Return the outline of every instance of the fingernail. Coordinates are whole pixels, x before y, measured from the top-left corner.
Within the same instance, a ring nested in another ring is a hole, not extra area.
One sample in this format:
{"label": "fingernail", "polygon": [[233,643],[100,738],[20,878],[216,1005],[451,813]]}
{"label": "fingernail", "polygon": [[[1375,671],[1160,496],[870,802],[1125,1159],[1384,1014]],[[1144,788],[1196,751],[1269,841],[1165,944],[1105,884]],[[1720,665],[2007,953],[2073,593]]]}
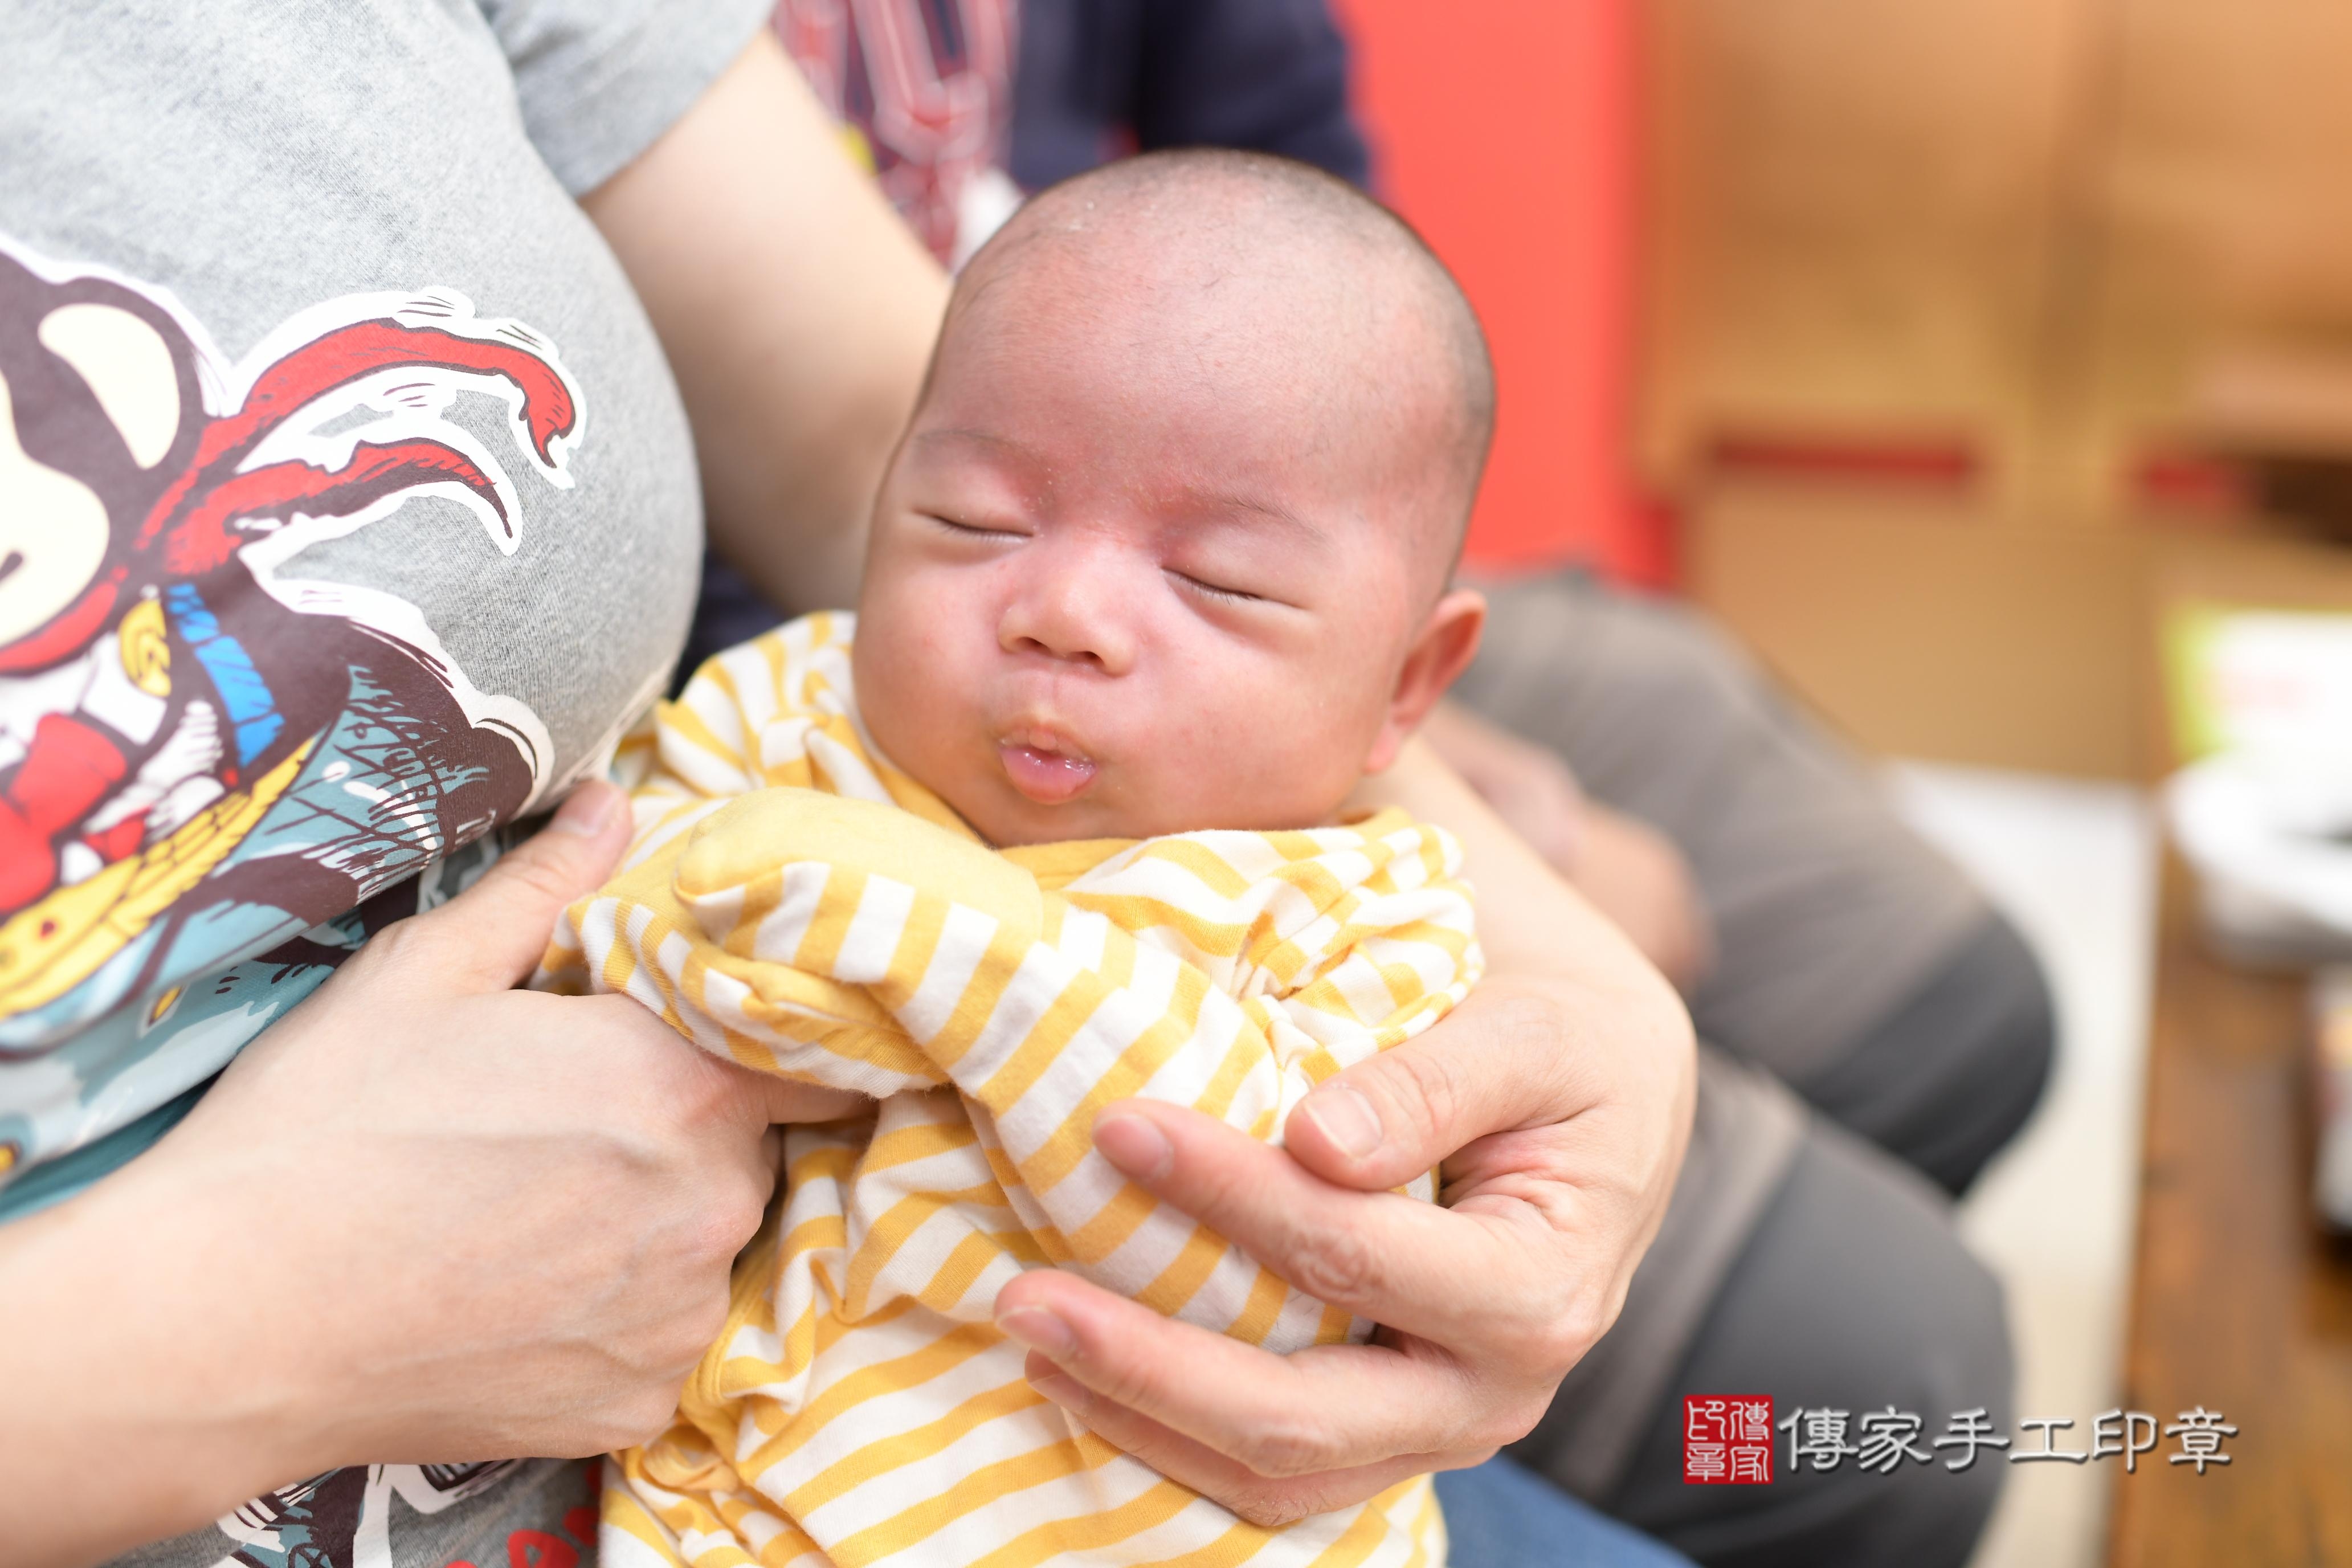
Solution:
{"label": "fingernail", "polygon": [[580,837],[597,837],[610,822],[614,809],[622,798],[620,791],[609,783],[593,780],[580,785],[572,791],[549,826],[554,830]]}
{"label": "fingernail", "polygon": [[1352,1159],[1363,1159],[1380,1147],[1383,1137],[1381,1121],[1365,1096],[1344,1084],[1321,1088],[1301,1103],[1300,1112],[1339,1151]]}
{"label": "fingernail", "polygon": [[1059,1406],[1078,1413],[1087,1402],[1087,1392],[1081,1384],[1068,1375],[1057,1373],[1030,1375],[1027,1379],[1030,1386]]}
{"label": "fingernail", "polygon": [[1108,1161],[1125,1174],[1140,1179],[1152,1179],[1163,1174],[1172,1162],[1173,1149],[1166,1136],[1149,1118],[1130,1113],[1108,1115],[1097,1121],[1094,1130],[1096,1146]]}
{"label": "fingernail", "polygon": [[994,1320],[999,1330],[1013,1341],[1051,1358],[1065,1359],[1075,1352],[1075,1336],[1066,1323],[1049,1310],[1033,1307],[1017,1307],[1000,1312]]}

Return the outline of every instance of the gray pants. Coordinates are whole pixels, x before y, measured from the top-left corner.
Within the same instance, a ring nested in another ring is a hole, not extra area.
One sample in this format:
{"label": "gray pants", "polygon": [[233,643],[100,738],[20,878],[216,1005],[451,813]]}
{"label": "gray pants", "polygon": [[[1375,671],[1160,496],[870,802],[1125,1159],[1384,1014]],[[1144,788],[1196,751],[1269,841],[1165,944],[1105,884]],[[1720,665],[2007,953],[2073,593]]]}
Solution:
{"label": "gray pants", "polygon": [[1778,692],[1737,647],[1687,609],[1614,593],[1572,574],[1496,586],[1486,648],[1456,695],[1489,719],[1559,752],[1591,795],[1664,831],[1687,856],[1715,928],[1717,962],[1689,1000],[1704,1045],[1693,1144],[1660,1237],[1637,1273],[1619,1324],[1569,1377],[1546,1418],[1512,1455],[1558,1484],[1714,1567],[1961,1564],[1990,1511],[2004,1466],[1789,1472],[1784,1441],[1772,1487],[1684,1486],[1680,1477],[1684,1394],[1772,1394],[1780,1415],[1797,1408],[1913,1412],[1932,1439],[1954,1414],[1980,1406],[2009,1430],[2011,1367],[1999,1287],[1953,1235],[1948,1202],[2025,1120],[2047,1075],[2053,1035],[2047,988],[2030,952],[1961,876],[1896,820],[1864,768]]}

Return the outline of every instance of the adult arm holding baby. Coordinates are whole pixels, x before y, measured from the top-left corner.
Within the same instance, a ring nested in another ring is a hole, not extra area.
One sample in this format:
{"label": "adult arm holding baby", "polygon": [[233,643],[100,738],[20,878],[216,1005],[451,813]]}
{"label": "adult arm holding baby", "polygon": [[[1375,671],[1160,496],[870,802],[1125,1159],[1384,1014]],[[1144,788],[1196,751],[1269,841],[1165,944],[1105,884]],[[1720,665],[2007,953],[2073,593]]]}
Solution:
{"label": "adult arm holding baby", "polygon": [[1649,825],[1589,797],[1560,757],[1496,725],[1458,703],[1448,700],[1432,710],[1422,736],[1518,836],[1638,947],[1643,954],[1685,994],[1706,974],[1714,937],[1690,866],[1672,841]]}
{"label": "adult arm holding baby", "polygon": [[[1694,1053],[1688,1023],[1664,980],[1419,742],[1358,797],[1444,825],[1463,844],[1465,877],[1477,888],[1488,975],[1458,1009],[1422,1037],[1349,1069],[1310,1094],[1286,1122],[1286,1155],[1191,1111],[1137,1100],[1111,1108],[1095,1126],[1097,1148],[1152,1194],[1195,1215],[1304,1289],[1386,1326],[1371,1345],[1319,1347],[1284,1360],[1178,1322],[1063,1274],[1032,1273],[1004,1290],[999,1311],[1032,1346],[1032,1382],[1121,1447],[1258,1522],[1279,1522],[1350,1503],[1415,1472],[1476,1463],[1534,1425],[1563,1374],[1613,1321],[1633,1268],[1663,1215],[1689,1125]],[[1431,1209],[1386,1192],[1433,1165],[1441,1168],[1441,1208]]]}

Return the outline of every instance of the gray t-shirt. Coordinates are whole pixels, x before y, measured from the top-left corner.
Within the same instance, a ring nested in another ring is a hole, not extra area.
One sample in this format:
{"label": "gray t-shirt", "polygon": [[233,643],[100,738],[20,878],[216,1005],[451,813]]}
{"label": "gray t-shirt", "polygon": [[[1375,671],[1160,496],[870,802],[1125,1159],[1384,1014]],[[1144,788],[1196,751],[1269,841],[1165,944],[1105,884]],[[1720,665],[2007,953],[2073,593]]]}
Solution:
{"label": "gray t-shirt", "polygon": [[[327,0],[17,1],[0,20],[0,1222],[64,1197],[152,1143],[226,1061],[385,922],[444,900],[492,858],[496,826],[552,802],[656,692],[683,637],[695,589],[700,506],[684,413],[643,310],[573,196],[600,184],[669,127],[761,26],[766,0]],[[347,1567],[528,1560],[553,1568],[584,1502],[573,1473],[509,1467],[379,1467],[321,1478],[147,1555],[150,1561]]]}

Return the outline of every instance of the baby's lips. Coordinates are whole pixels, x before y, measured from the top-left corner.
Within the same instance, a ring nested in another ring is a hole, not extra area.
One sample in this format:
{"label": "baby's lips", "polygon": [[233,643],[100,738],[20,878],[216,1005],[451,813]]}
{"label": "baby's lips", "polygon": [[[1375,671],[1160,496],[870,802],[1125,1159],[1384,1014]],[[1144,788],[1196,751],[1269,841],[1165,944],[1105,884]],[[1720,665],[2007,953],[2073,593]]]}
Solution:
{"label": "baby's lips", "polygon": [[1041,805],[1060,805],[1076,797],[1091,784],[1097,770],[1095,763],[1080,754],[1042,748],[1024,741],[1009,740],[1000,744],[1000,758],[1010,780],[1020,793]]}

